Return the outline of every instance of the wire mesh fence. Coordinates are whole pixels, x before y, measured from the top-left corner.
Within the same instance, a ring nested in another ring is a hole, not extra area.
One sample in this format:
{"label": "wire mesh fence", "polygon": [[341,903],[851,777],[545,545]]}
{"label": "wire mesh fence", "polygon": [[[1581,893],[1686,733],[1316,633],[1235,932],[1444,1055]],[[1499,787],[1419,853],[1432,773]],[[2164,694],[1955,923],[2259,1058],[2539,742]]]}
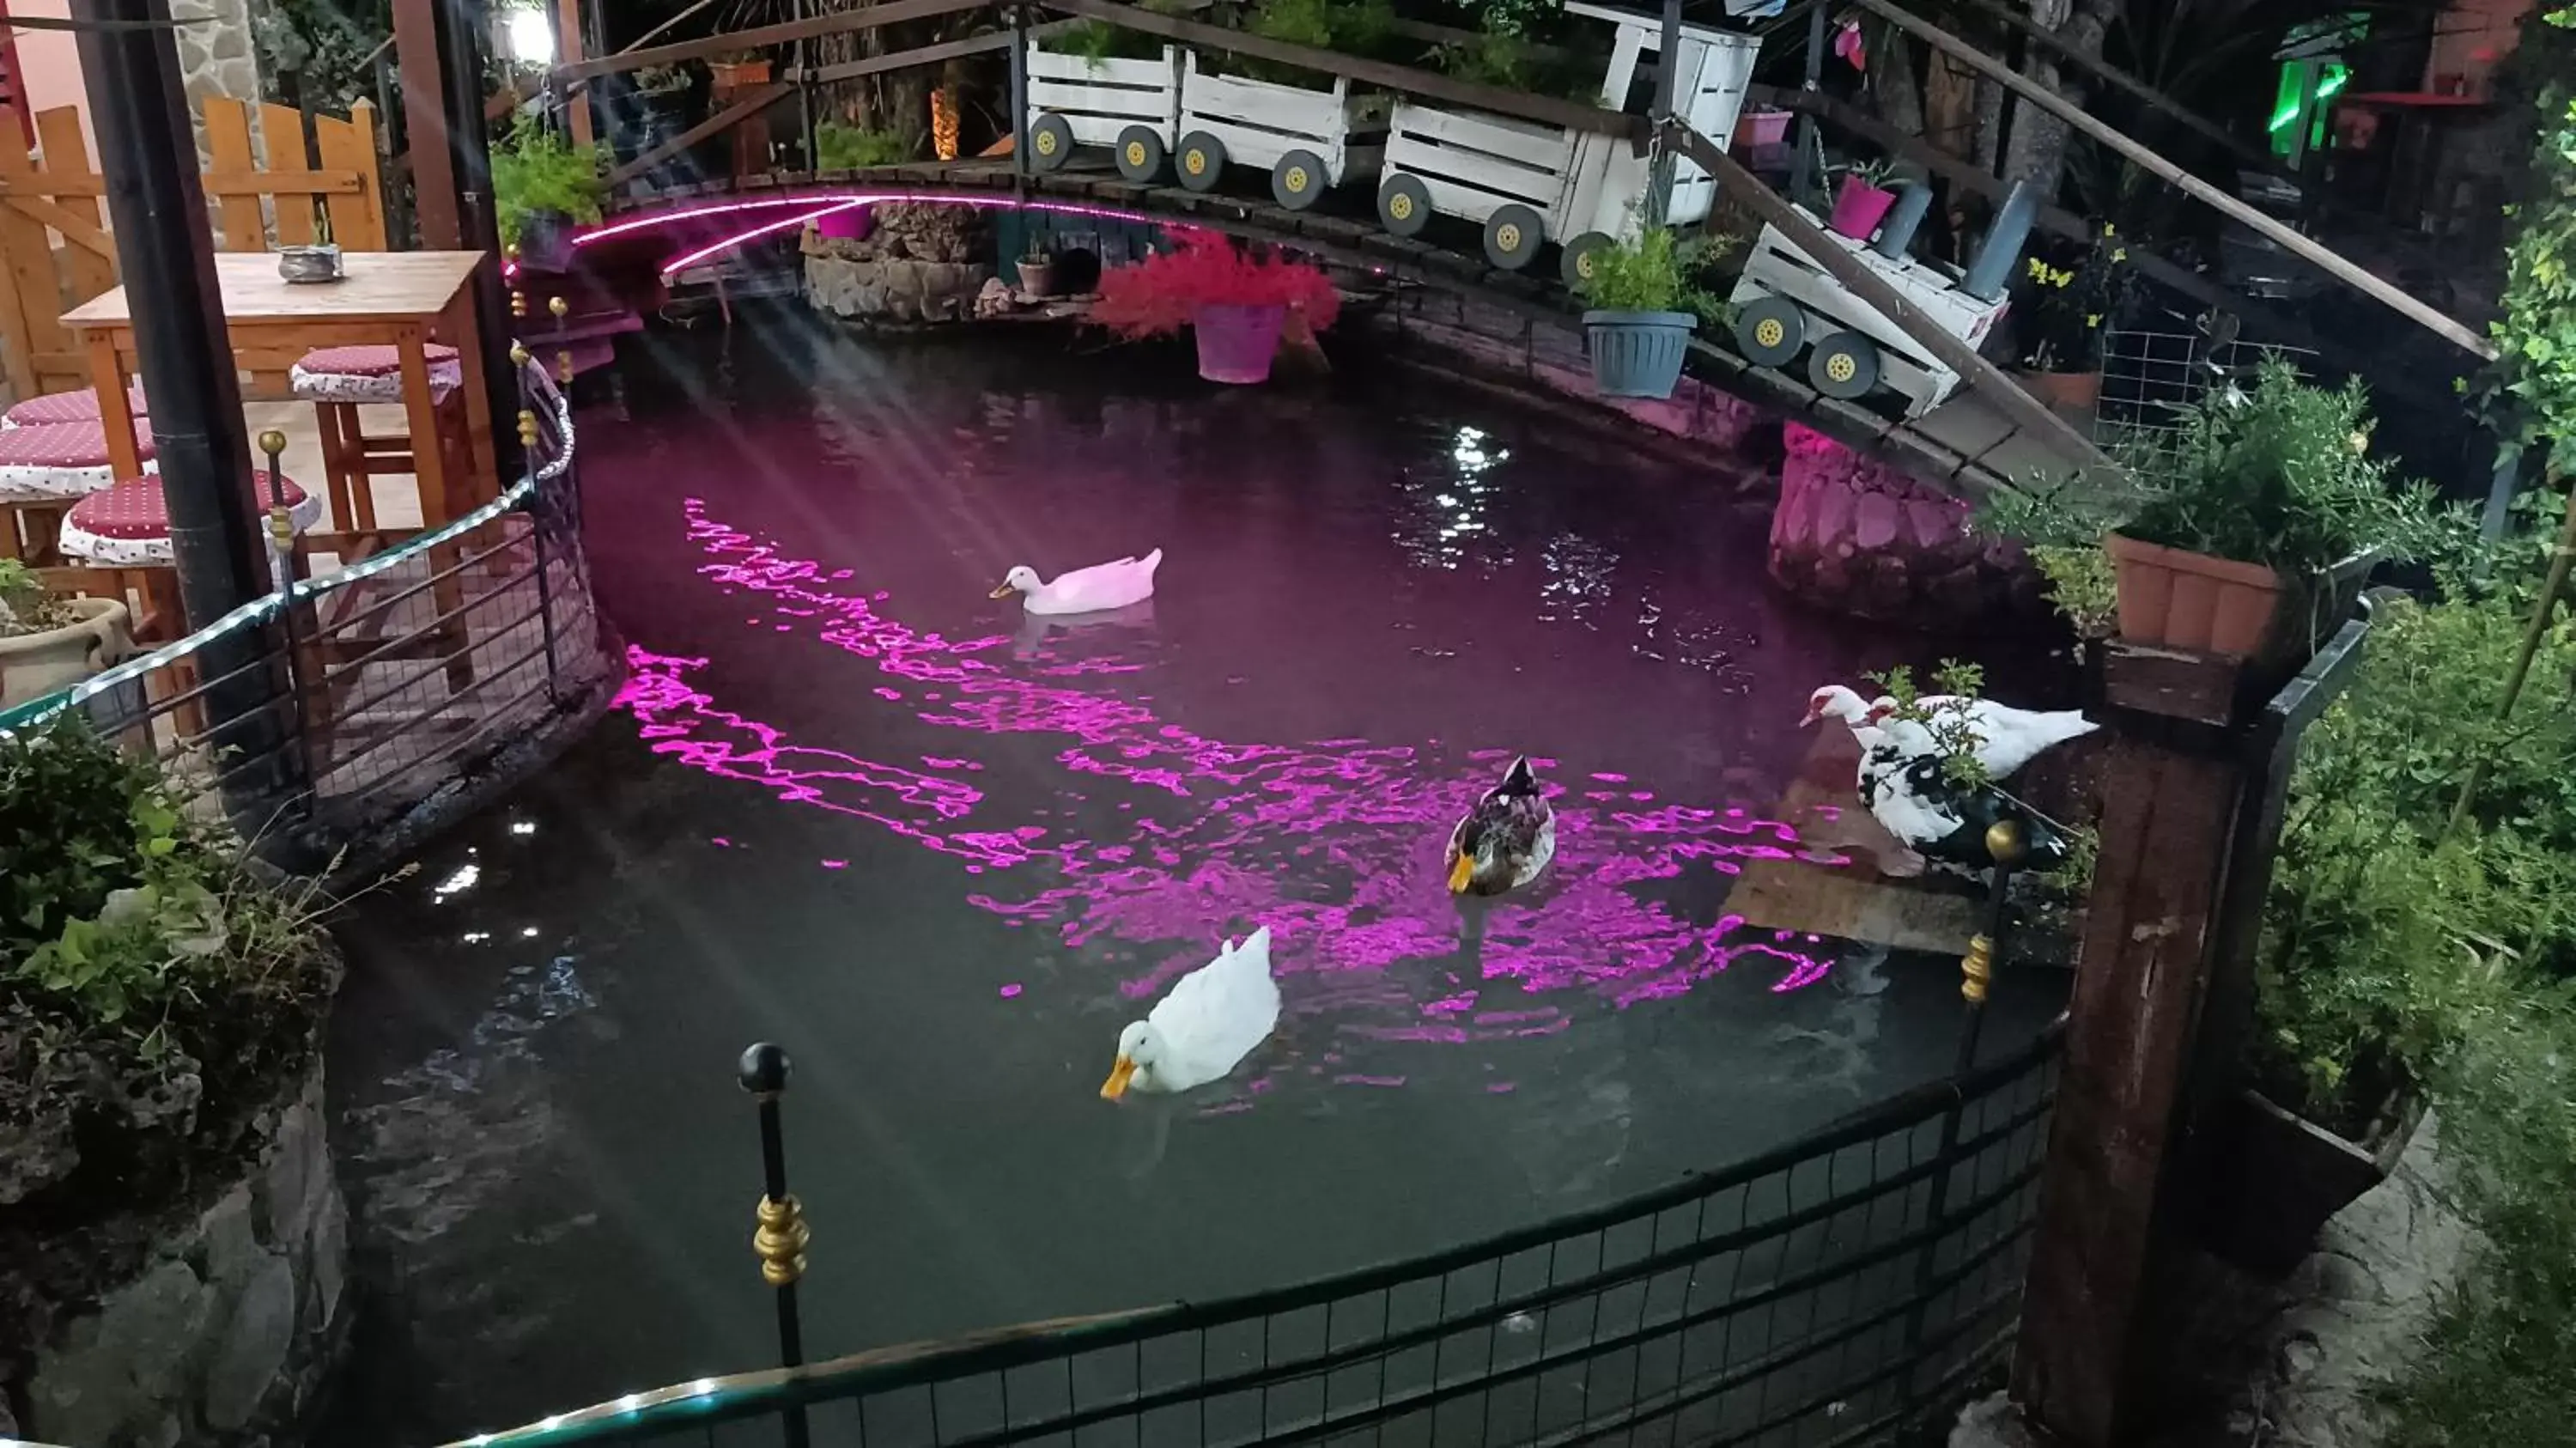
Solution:
{"label": "wire mesh fence", "polygon": [[188,637],[118,665],[65,691],[0,714],[0,735],[38,727],[74,711],[101,735],[158,758],[189,799],[257,841],[296,839],[323,852],[437,791],[468,757],[490,753],[575,696],[587,680],[612,674],[579,540],[579,497],[569,405],[541,364],[520,365],[527,473],[497,500],[452,523],[319,578],[297,579],[294,561],[273,545],[279,588]]}
{"label": "wire mesh fence", "polygon": [[2225,386],[2249,387],[2262,362],[2278,358],[2304,373],[2313,371],[2315,353],[2302,349],[2211,336],[2200,330],[2113,329],[2106,334],[2101,388],[2095,411],[2095,435],[2104,439],[2136,434],[2146,443],[2178,430],[2180,411]]}
{"label": "wire mesh fence", "polygon": [[1821,1448],[1884,1442],[1954,1404],[2002,1355],[2015,1322],[2058,1063],[2054,1028],[2007,1059],[1882,1104],[1802,1141],[1741,1165],[1611,1206],[1404,1263],[1235,1299],[1021,1327],[954,1342],[882,1350],[826,1364],[682,1384],[470,1441],[488,1448],[597,1442],[752,1448],[782,1442],[901,1448],[1315,1444],[1424,1445],[1691,1444]]}

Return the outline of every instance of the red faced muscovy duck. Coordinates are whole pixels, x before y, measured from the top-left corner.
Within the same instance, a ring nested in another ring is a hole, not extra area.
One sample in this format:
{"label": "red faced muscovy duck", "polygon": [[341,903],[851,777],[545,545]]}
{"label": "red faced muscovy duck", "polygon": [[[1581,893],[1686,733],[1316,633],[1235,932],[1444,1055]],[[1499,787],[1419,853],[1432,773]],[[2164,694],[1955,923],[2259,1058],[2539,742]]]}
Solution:
{"label": "red faced muscovy duck", "polygon": [[[1992,779],[2008,778],[2046,749],[2093,732],[2098,727],[2079,711],[2029,711],[1983,699],[1963,699],[1947,695],[1928,695],[1918,698],[1918,706],[1934,713],[1961,712],[1980,738],[1977,759]],[[1822,718],[1838,718],[1850,728],[1866,750],[1874,741],[1862,731],[1885,727],[1898,706],[1894,698],[1886,695],[1865,703],[1855,691],[1834,684],[1814,691],[1802,728]]]}

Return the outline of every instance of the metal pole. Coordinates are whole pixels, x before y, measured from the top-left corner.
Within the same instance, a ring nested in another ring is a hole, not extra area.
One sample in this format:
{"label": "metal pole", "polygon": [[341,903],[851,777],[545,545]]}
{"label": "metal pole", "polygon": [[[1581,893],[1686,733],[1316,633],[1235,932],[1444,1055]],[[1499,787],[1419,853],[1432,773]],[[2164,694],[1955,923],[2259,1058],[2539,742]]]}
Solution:
{"label": "metal pole", "polygon": [[[765,1193],[758,1207],[754,1248],[762,1263],[762,1278],[774,1289],[782,1366],[792,1368],[804,1365],[796,1286],[807,1265],[805,1250],[810,1236],[796,1199],[788,1192],[779,1102],[791,1068],[785,1049],[765,1041],[747,1049],[739,1062],[739,1081],[758,1103]],[[803,1406],[797,1404],[785,1413],[786,1448],[806,1448],[809,1430]]]}
{"label": "metal pole", "polygon": [[[1676,120],[1675,106],[1680,66],[1681,0],[1663,0],[1653,112],[1658,139],[1663,125]],[[1643,219],[1645,225],[1659,227],[1666,224],[1675,169],[1674,160],[1669,150],[1657,143],[1652,152]]]}
{"label": "metal pole", "polygon": [[[249,439],[214,266],[214,248],[167,0],[73,0],[75,22],[119,22],[127,29],[80,29],[76,40],[104,175],[104,188],[129,305],[139,376],[152,403],[150,414],[181,596],[190,628],[202,628],[271,589],[252,483]],[[278,679],[262,662],[259,630],[241,630],[211,642],[199,654],[200,677],[216,681],[204,695],[210,742],[218,752],[274,762],[226,781],[226,808],[255,840],[275,804],[302,784],[294,759],[276,746]]]}
{"label": "metal pole", "polygon": [[1018,192],[1025,200],[1027,180],[1031,173],[1028,104],[1027,48],[1029,43],[1026,6],[1018,0],[1011,0],[1010,9],[1013,40],[1010,63],[1010,90],[1012,113],[1014,173]]}
{"label": "metal pole", "polygon": [[[282,469],[282,454],[288,442],[283,432],[271,428],[260,435],[256,443],[266,459],[269,490],[268,530],[274,586],[280,602],[279,619],[285,647],[287,724],[297,759],[299,777],[310,780],[312,772],[304,662],[296,619],[294,551],[295,531],[289,507],[284,496],[285,476]],[[312,801],[309,793],[302,796],[308,814]]]}
{"label": "metal pole", "polygon": [[[475,312],[484,362],[489,416],[495,420],[512,415],[517,409],[516,380],[504,375],[512,330],[499,259],[501,252],[493,196],[482,88],[488,20],[483,0],[437,0],[437,40],[443,89],[443,118],[456,191],[457,232],[461,248],[483,252],[486,258],[473,277]],[[504,475],[513,465],[505,435],[493,438]]]}
{"label": "metal pole", "polygon": [[[817,150],[813,84],[806,76],[809,60],[809,41],[801,38],[793,46],[792,63],[797,73],[802,143],[802,165],[809,178],[820,170]],[[810,0],[796,0],[795,15],[800,21],[811,14]]]}
{"label": "metal pole", "polygon": [[[1817,117],[1812,109],[1802,108],[1789,193],[1790,199],[1802,205],[1810,202],[1815,181],[1814,162],[1820,143]],[[1828,18],[1823,0],[1811,0],[1802,90],[1809,93],[1818,92],[1828,43]]]}

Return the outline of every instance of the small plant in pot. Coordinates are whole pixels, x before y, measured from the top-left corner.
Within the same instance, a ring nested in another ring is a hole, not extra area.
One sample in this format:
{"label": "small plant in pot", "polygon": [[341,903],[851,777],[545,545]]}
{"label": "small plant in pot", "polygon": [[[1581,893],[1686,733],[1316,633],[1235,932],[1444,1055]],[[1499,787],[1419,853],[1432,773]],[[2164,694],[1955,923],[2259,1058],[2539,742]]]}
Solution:
{"label": "small plant in pot", "polygon": [[2457,513],[2437,506],[2428,486],[2393,481],[2389,464],[2370,458],[2367,397],[2358,381],[2338,390],[2311,386],[2277,357],[2261,364],[2250,392],[2230,383],[2177,410],[2171,433],[2135,431],[2113,439],[2111,453],[2129,474],[2122,481],[2079,480],[1990,500],[1984,521],[1990,530],[2048,547],[2078,547],[2096,537],[2114,565],[2118,637],[2127,642],[2211,654],[2276,667],[2301,661],[2345,618],[2374,564],[2410,561],[2442,550],[2456,533]]}
{"label": "small plant in pot", "polygon": [[1567,268],[1575,275],[1575,289],[1590,304],[1583,317],[1597,393],[1606,397],[1666,399],[1676,390],[1691,338],[1699,321],[1720,304],[1693,280],[1717,246],[1709,240],[1679,241],[1668,227],[1640,226],[1634,236],[1582,254]]}
{"label": "small plant in pot", "polygon": [[121,660],[130,650],[127,607],[112,599],[60,597],[49,594],[26,566],[16,559],[0,559],[0,707],[15,707],[72,686]]}
{"label": "small plant in pot", "polygon": [[596,145],[576,145],[543,128],[528,125],[490,153],[496,224],[505,244],[517,248],[522,265],[534,271],[560,272],[569,267],[574,227],[601,220],[608,189]]}
{"label": "small plant in pot", "polygon": [[2090,414],[2099,400],[2106,339],[2128,304],[2135,280],[2126,249],[2107,225],[2100,236],[2080,252],[2056,257],[2032,256],[2025,263],[2025,291],[2015,308],[2022,334],[2021,378],[2026,389],[2049,405]]}
{"label": "small plant in pot", "polygon": [[1828,224],[1832,230],[1852,240],[1866,242],[1873,236],[1898,199],[1889,185],[1895,170],[1892,159],[1846,162],[1830,169],[1835,188]]}
{"label": "small plant in pot", "polygon": [[1040,242],[1032,239],[1016,263],[1020,291],[1028,297],[1042,299],[1055,295],[1055,261],[1050,251]]}
{"label": "small plant in pot", "polygon": [[713,88],[720,95],[765,83],[770,79],[772,68],[770,59],[756,51],[744,50],[709,62]]}
{"label": "small plant in pot", "polygon": [[1328,278],[1312,264],[1289,261],[1264,246],[1240,246],[1219,234],[1194,227],[1173,230],[1174,248],[1104,273],[1091,320],[1131,340],[1176,334],[1185,326],[1194,331],[1201,376],[1212,381],[1246,385],[1265,381],[1292,313],[1306,332],[1321,332],[1337,317],[1340,297]]}

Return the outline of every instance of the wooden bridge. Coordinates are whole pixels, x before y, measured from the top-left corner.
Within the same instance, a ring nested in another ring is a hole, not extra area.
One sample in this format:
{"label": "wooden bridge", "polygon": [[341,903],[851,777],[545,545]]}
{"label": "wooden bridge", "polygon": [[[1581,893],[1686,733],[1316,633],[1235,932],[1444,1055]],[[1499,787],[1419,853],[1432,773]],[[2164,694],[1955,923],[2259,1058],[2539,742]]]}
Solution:
{"label": "wooden bridge", "polygon": [[[1453,245],[1390,233],[1355,186],[1294,209],[1269,194],[1131,180],[1109,167],[1042,170],[1031,165],[1026,49],[1031,39],[1088,20],[1139,32],[1171,44],[1277,64],[1525,123],[1623,142],[1642,156],[1653,144],[1700,167],[1728,197],[1797,245],[1841,287],[1888,319],[1915,346],[1959,374],[1958,390],[1932,410],[1908,419],[1885,395],[1856,401],[1824,395],[1803,376],[1752,364],[1721,339],[1694,342],[1689,370],[1703,381],[1771,409],[1924,480],[1966,495],[2113,468],[2085,428],[2069,423],[1932,320],[1880,274],[1825,238],[1821,226],[1676,116],[1669,65],[1658,70],[1654,117],[1486,86],[1430,71],[1298,45],[1114,0],[892,0],[874,7],[569,62],[550,73],[563,95],[602,76],[765,47],[793,48],[780,80],[753,87],[700,123],[620,165],[611,180],[624,185],[812,86],[993,52],[1010,57],[1017,144],[1010,159],[893,166],[857,172],[758,175],[620,198],[618,224],[698,209],[719,197],[790,208],[866,196],[987,206],[1073,208],[1142,221],[1193,225],[1292,247],[1405,284],[1456,291],[1551,327],[1579,328],[1581,305],[1548,270],[1496,267],[1468,235]],[[2489,351],[2477,333],[2173,165],[2037,84],[1885,0],[1857,3],[1963,60],[2173,184],[2465,351]],[[959,39],[817,68],[803,63],[810,41],[898,23],[984,12],[1000,23]],[[1764,96],[1859,133],[1957,184],[1998,195],[2001,185],[1809,90]],[[2185,270],[2143,255],[2148,273],[2212,304],[2234,300]],[[1812,3],[1778,24],[1808,23],[1810,65],[1821,48],[1822,10]],[[2092,224],[2043,205],[2039,225],[2062,234],[2089,234]],[[1659,58],[1676,54],[1683,6],[1667,0]],[[1407,32],[1432,42],[1464,34],[1412,23]]]}

